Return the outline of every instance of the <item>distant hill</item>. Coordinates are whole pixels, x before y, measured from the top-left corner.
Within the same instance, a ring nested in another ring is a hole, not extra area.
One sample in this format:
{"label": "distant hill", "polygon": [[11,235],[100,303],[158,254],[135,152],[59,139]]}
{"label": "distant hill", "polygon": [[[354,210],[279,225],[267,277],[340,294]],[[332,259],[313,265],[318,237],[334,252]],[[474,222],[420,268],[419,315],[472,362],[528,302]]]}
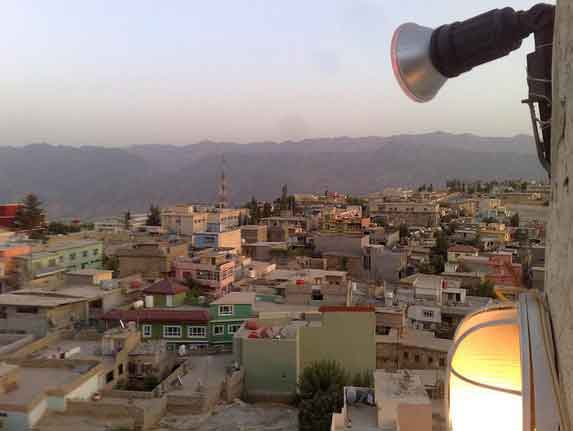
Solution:
{"label": "distant hill", "polygon": [[280,192],[281,184],[287,183],[290,192],[310,192],[328,189],[357,194],[375,191],[387,186],[429,183],[440,185],[448,178],[480,179],[503,178],[544,178],[544,172],[538,163],[532,138],[524,135],[507,138],[489,138],[466,134],[457,135],[438,132],[430,134],[355,138],[341,137],[278,143],[268,142],[245,144],[206,142],[179,147],[164,145],[133,146],[128,148],[72,147],[41,144],[22,147],[0,147],[0,202],[17,200],[30,190],[36,193],[47,203],[50,217],[70,216],[91,217],[114,214],[129,209],[133,211],[145,210],[152,202],[164,205],[184,201],[212,201],[215,197],[222,153],[227,160],[231,201],[242,204],[253,195],[260,199],[275,198]]}

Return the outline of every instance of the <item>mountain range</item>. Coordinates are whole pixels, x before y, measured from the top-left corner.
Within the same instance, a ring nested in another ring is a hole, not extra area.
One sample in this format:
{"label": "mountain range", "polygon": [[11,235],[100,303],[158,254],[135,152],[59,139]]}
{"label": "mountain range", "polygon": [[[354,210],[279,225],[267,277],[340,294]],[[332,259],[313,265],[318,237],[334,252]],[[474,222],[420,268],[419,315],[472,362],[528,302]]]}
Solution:
{"label": "mountain range", "polygon": [[146,210],[152,202],[163,206],[179,202],[201,201],[206,202],[215,200],[223,155],[231,202],[239,205],[254,196],[258,199],[272,199],[279,195],[282,184],[287,184],[290,193],[319,192],[329,189],[358,195],[380,190],[387,186],[407,185],[414,186],[427,182],[442,186],[447,178],[478,179],[530,178],[545,179],[545,174],[537,160],[533,138],[525,135],[510,137],[482,137],[470,134],[452,134],[437,132],[428,134],[354,138],[343,137],[243,144],[206,141],[184,146],[146,145],[117,148],[86,146],[78,147],[42,144],[33,144],[22,147],[0,146],[0,202],[20,200],[26,192],[35,192],[45,203],[50,217],[80,217],[88,219],[115,214],[128,210],[135,212]]}

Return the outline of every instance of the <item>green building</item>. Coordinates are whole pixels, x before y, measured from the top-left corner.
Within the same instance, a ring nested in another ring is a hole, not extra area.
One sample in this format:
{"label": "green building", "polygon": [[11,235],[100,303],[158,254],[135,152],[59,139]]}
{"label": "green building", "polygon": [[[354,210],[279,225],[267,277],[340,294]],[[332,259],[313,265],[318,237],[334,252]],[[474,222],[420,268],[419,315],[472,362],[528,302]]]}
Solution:
{"label": "green building", "polygon": [[182,310],[163,308],[153,308],[149,309],[138,309],[130,310],[116,309],[104,314],[101,318],[107,328],[117,326],[120,321],[127,322],[137,322],[142,334],[142,341],[158,339],[163,339],[167,341],[168,350],[177,350],[182,344],[187,347],[199,345],[207,345],[209,341],[209,313],[207,309],[190,309]]}
{"label": "green building", "polygon": [[252,400],[265,400],[290,401],[295,393],[298,378],[304,368],[313,362],[323,360],[336,360],[351,374],[376,369],[375,311],[370,307],[355,307],[334,306],[320,308],[321,320],[313,319],[309,313],[308,320],[277,320],[257,319],[258,330],[242,329],[234,339],[234,354],[236,359],[245,370],[245,389],[248,398]]}
{"label": "green building", "polygon": [[234,335],[246,320],[253,317],[254,306],[257,295],[253,292],[232,292],[211,303],[209,309],[211,318],[209,324],[210,344],[232,344]]}
{"label": "green building", "polygon": [[48,247],[44,250],[30,253],[31,254],[14,257],[15,266],[22,282],[39,283],[47,282],[63,279],[63,273],[71,271],[75,271],[83,269],[101,269],[103,257],[103,244],[101,241],[89,240],[75,240]]}
{"label": "green building", "polygon": [[184,304],[189,288],[175,281],[168,279],[164,279],[155,283],[143,290],[145,296],[146,307],[151,308],[156,307],[160,308],[167,307],[178,307]]}
{"label": "green building", "polygon": [[112,310],[101,317],[107,328],[119,325],[121,320],[125,323],[131,321],[136,322],[142,333],[142,340],[165,339],[168,343],[168,348],[172,350],[177,349],[182,344],[187,346],[232,344],[234,335],[241,327],[245,321],[253,316],[253,308],[255,300],[255,293],[231,293],[213,302],[208,307],[184,305],[188,288],[174,281],[164,279],[143,290],[146,296],[146,308],[131,310]]}

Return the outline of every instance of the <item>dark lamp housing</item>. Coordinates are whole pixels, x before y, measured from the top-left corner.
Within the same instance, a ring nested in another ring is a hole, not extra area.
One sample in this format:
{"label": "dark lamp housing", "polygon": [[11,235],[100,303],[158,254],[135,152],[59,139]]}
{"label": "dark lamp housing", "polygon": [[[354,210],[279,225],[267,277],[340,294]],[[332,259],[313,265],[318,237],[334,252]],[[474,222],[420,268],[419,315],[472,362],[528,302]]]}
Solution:
{"label": "dark lamp housing", "polygon": [[447,80],[469,71],[475,67],[502,57],[519,48],[523,39],[533,33],[535,37],[535,51],[527,56],[527,77],[529,97],[523,102],[529,104],[539,160],[549,174],[550,163],[551,111],[551,75],[552,41],[555,9],[553,5],[538,4],[526,11],[515,11],[511,8],[495,9],[464,21],[443,25],[434,30],[412,23],[402,24],[394,33],[391,46],[391,55],[393,71],[400,86],[411,99],[418,102],[426,102],[432,99]]}

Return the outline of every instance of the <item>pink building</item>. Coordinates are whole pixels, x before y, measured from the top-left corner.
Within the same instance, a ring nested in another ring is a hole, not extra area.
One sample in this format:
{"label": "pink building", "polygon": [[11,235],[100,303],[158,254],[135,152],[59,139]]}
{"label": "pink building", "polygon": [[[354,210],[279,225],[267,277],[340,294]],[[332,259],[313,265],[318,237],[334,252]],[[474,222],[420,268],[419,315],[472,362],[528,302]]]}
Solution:
{"label": "pink building", "polygon": [[202,286],[212,294],[219,296],[228,292],[230,286],[234,281],[235,261],[228,259],[224,254],[216,253],[206,253],[202,255],[191,258],[185,257],[179,257],[174,260],[173,267],[175,273],[175,277],[179,280],[184,280],[190,277]]}

